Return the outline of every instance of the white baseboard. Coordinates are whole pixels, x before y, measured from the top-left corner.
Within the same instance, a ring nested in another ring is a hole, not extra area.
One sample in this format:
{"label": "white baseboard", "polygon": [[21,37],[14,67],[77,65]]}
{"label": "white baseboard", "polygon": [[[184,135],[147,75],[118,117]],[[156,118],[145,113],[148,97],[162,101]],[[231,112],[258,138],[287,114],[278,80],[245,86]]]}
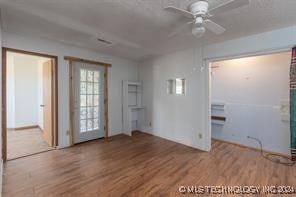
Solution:
{"label": "white baseboard", "polygon": [[151,132],[144,129],[140,129],[142,130],[138,130],[144,133],[146,133],[154,136],[159,137],[166,140],[174,142],[180,144],[190,147],[200,150],[208,152],[208,151],[205,147],[205,146],[197,144],[194,144],[182,141],[178,139],[172,138],[168,136],[165,136],[159,133]]}

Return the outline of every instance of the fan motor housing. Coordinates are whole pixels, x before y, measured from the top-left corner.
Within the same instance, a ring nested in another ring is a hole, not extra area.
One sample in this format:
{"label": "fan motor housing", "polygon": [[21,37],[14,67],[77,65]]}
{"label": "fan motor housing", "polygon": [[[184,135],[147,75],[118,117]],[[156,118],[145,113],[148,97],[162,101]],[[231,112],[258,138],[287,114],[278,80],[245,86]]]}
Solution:
{"label": "fan motor housing", "polygon": [[209,5],[207,1],[198,1],[196,2],[191,4],[189,7],[190,12],[194,13],[196,15],[205,15],[207,14]]}

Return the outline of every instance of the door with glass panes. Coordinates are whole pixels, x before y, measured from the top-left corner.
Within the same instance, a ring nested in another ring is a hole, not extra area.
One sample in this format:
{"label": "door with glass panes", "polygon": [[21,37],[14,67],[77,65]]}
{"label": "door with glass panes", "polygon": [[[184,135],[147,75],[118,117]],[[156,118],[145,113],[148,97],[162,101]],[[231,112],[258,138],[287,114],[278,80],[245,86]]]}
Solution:
{"label": "door with glass panes", "polygon": [[75,121],[74,143],[78,143],[104,137],[104,102],[103,104],[104,96],[104,67],[96,65],[89,64],[76,62],[74,65],[75,75],[75,113],[74,117]]}

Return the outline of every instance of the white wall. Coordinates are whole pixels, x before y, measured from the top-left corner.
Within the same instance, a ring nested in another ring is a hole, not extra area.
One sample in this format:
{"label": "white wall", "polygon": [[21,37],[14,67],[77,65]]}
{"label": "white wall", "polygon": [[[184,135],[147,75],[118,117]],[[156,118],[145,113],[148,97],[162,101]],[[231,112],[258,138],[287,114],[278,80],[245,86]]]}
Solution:
{"label": "white wall", "polygon": [[28,126],[37,125],[38,123],[38,112],[39,108],[38,103],[38,64],[37,59],[31,59],[33,58],[22,56],[24,57],[18,56],[20,57],[14,58],[14,69],[15,77],[14,75],[15,83],[15,126],[16,128]]}
{"label": "white wall", "polygon": [[112,67],[109,73],[109,132],[111,136],[122,132],[122,110],[121,112],[122,105],[121,101],[122,93],[122,80],[138,80],[137,74],[138,72],[137,63],[124,59],[98,53],[93,51],[64,44],[49,40],[22,36],[15,34],[3,32],[3,46],[13,48],[42,53],[45,53],[58,56],[58,80],[59,88],[58,92],[59,118],[59,147],[64,147],[69,146],[69,136],[66,134],[69,129],[69,78],[68,62],[63,59],[65,55],[73,56],[87,59],[91,59],[111,63]]}
{"label": "white wall", "polygon": [[[146,131],[172,140],[203,149],[207,149],[210,145],[208,138],[210,137],[210,127],[208,123],[208,111],[203,108],[208,108],[208,103],[210,99],[209,90],[209,78],[207,70],[201,72],[199,68],[203,59],[207,59],[238,56],[248,53],[256,53],[264,51],[270,51],[293,46],[296,42],[296,26],[291,27],[260,34],[208,46],[204,48],[205,53],[202,59],[200,53],[200,49],[196,49],[178,52],[173,54],[151,59],[141,63],[139,69],[139,79],[144,80],[144,103],[148,108],[148,112],[149,118],[152,122],[152,128],[145,128]],[[3,33],[3,46],[51,54],[59,57],[59,129],[59,143],[61,147],[69,146],[69,138],[66,134],[69,127],[68,84],[68,63],[63,59],[64,55],[68,55],[108,62],[114,64],[110,71],[109,96],[109,121],[110,134],[113,135],[121,132],[122,121],[121,108],[121,80],[137,80],[137,65],[135,62],[98,53],[88,50],[63,44],[48,40],[21,36],[9,33]],[[182,74],[188,79],[187,84],[187,93],[195,94],[189,97],[183,98],[168,98],[162,93],[163,83],[157,83],[165,80],[169,76]],[[176,113],[178,110],[177,104],[184,104],[185,108],[189,108],[189,114],[185,110],[180,109],[180,115],[188,117],[188,120],[178,121],[179,115],[172,116],[169,112]],[[159,108],[160,104],[167,102],[165,109]],[[200,140],[198,134],[203,134],[204,140]],[[158,121],[158,116],[162,116],[163,123]],[[163,76],[159,76],[159,70]],[[191,75],[191,71],[197,73]],[[185,71],[181,70],[185,67]]]}
{"label": "white wall", "polygon": [[[148,117],[152,122],[152,127],[144,128],[147,132],[195,147],[199,147],[207,151],[210,147],[211,129],[211,125],[209,121],[210,109],[209,105],[210,97],[210,79],[207,65],[204,64],[204,70],[200,71],[201,62],[214,59],[241,56],[248,54],[254,54],[275,51],[291,47],[296,43],[296,26],[290,27],[260,34],[206,46],[203,51],[203,57],[201,57],[200,49],[188,50],[150,59],[140,63],[139,70],[139,79],[144,81],[144,103],[148,108]],[[164,87],[165,81],[174,76],[183,77],[187,79],[187,95],[183,98],[167,96]],[[203,133],[204,139],[199,139],[199,133]]]}
{"label": "white wall", "polygon": [[13,60],[14,60],[12,55],[8,55],[10,56],[7,56],[7,82],[6,80],[7,87],[7,127],[10,128],[15,128],[15,85],[14,80],[15,82],[14,71],[14,65]]}
{"label": "white wall", "polygon": [[[7,55],[7,121],[7,128],[16,128],[30,126],[39,125],[40,121],[39,121],[42,117],[42,109],[40,106],[39,96],[43,93],[42,89],[42,85],[40,87],[40,83],[42,84],[42,65],[39,65],[39,62],[44,59],[36,56],[32,56],[9,52]],[[39,74],[41,69],[41,75]],[[40,126],[42,127],[42,123]]]}
{"label": "white wall", "polygon": [[291,59],[291,53],[287,52],[285,53],[243,58],[216,62],[212,63],[212,97],[213,101],[223,101],[225,104],[225,111],[217,110],[212,111],[214,115],[221,115],[226,117],[226,121],[224,125],[212,124],[212,137],[241,144],[258,148],[258,144],[251,140],[247,139],[247,135],[260,139],[263,143],[264,149],[285,154],[289,154],[290,150],[290,134],[289,121],[285,120],[289,114],[288,106],[284,107],[289,101],[289,71]]}
{"label": "white wall", "polygon": [[204,57],[207,59],[220,59],[218,58],[227,59],[232,58],[236,56],[246,56],[246,54],[251,55],[255,55],[263,53],[277,51],[282,49],[291,48],[295,45],[296,41],[296,26],[292,26],[290,27],[284,28],[267,32],[246,37],[227,41],[216,44],[210,45],[205,47],[205,53]]}
{"label": "white wall", "polygon": [[[143,105],[147,107],[147,121],[148,123],[145,128],[142,128],[145,132],[197,148],[208,150],[207,146],[199,136],[201,134],[204,139],[205,137],[207,117],[206,115],[208,108],[205,104],[206,103],[205,98],[206,91],[205,86],[205,71],[201,71],[201,51],[198,49],[193,49],[175,53],[141,63],[139,70],[139,77],[143,82]],[[167,80],[174,78],[186,78],[186,95],[173,95],[167,94]],[[150,121],[152,123],[152,127],[148,126]]]}

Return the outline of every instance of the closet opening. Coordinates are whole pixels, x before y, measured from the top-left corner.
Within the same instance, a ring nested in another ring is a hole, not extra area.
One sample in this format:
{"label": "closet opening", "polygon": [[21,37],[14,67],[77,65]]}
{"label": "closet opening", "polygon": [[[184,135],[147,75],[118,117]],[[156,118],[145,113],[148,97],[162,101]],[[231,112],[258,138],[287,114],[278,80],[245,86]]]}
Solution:
{"label": "closet opening", "polygon": [[290,51],[240,58],[229,59],[221,61],[214,61],[210,63],[211,105],[211,118],[212,116],[211,126],[212,146],[218,145],[217,141],[223,141],[254,149],[260,149],[260,141],[263,146],[263,151],[274,153],[286,156],[290,156],[290,97],[289,92],[291,56]]}

